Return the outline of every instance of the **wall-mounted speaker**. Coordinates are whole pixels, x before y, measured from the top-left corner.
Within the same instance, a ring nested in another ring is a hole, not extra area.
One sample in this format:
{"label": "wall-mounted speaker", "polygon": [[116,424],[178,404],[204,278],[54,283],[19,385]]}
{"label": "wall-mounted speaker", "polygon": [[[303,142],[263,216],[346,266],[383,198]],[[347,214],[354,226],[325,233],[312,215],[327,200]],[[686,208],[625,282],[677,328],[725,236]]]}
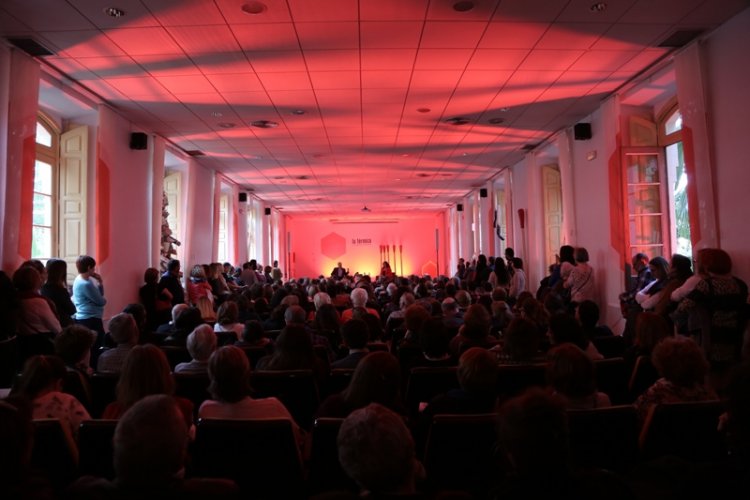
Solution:
{"label": "wall-mounted speaker", "polygon": [[245,192],[240,192],[239,194],[239,198],[238,198],[240,203],[246,203],[248,199],[247,193]]}
{"label": "wall-mounted speaker", "polygon": [[147,139],[148,137],[146,133],[139,132],[135,132],[130,134],[130,148],[134,150],[143,150],[147,149],[148,143]]}
{"label": "wall-mounted speaker", "polygon": [[271,215],[271,209],[270,207],[266,207],[264,211],[265,215]]}
{"label": "wall-mounted speaker", "polygon": [[480,191],[480,198],[487,198],[488,196],[488,190],[485,188],[481,188]]}
{"label": "wall-mounted speaker", "polygon": [[458,204],[457,203],[456,208],[458,212],[462,212],[463,210],[463,204]]}
{"label": "wall-mounted speaker", "polygon": [[574,125],[574,140],[588,140],[592,138],[592,131],[590,123],[579,123]]}

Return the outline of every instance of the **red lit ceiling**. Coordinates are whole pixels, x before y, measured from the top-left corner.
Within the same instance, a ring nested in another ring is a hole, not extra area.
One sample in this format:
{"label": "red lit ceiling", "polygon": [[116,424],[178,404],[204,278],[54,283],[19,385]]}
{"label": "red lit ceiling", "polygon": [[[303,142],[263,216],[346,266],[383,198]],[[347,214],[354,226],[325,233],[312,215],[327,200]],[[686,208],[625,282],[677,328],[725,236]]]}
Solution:
{"label": "red lit ceiling", "polygon": [[[355,215],[364,204],[376,215],[442,210],[522,157],[524,145],[535,144],[592,112],[614,89],[671,52],[657,45],[678,29],[712,29],[748,5],[745,0],[607,0],[599,12],[592,0],[346,0],[111,0],[4,0],[0,5],[0,36],[31,36],[56,53],[41,59],[111,103],[136,124],[161,135],[183,150],[202,150],[201,164],[222,172],[266,202],[288,213]],[[102,7],[116,7],[125,12],[121,17],[108,17]],[[279,124],[274,128],[258,128],[252,123],[265,120]],[[473,3],[473,8],[462,12],[453,7]],[[447,122],[461,117],[462,126]]]}

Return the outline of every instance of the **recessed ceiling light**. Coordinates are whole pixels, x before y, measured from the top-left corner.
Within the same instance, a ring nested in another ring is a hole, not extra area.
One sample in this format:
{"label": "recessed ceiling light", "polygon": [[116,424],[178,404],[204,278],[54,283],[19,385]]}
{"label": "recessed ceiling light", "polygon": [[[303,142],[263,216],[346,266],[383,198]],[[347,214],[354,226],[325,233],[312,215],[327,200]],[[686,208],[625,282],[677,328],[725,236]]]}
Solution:
{"label": "recessed ceiling light", "polygon": [[466,12],[472,10],[474,7],[474,2],[470,1],[460,1],[453,4],[453,9],[458,12]]}
{"label": "recessed ceiling light", "polygon": [[256,1],[252,1],[242,5],[241,10],[245,13],[251,15],[257,15],[263,13],[267,9],[266,5],[261,2]]}
{"label": "recessed ceiling light", "polygon": [[251,125],[255,127],[262,128],[274,128],[278,127],[278,123],[273,121],[267,120],[258,120],[252,122]]}
{"label": "recessed ceiling light", "polygon": [[446,120],[445,121],[450,124],[456,126],[464,125],[470,123],[470,121],[468,118],[460,117],[454,117]]}
{"label": "recessed ceiling light", "polygon": [[296,109],[291,111],[291,114],[296,115],[303,115],[307,112],[305,110],[301,109]]}
{"label": "recessed ceiling light", "polygon": [[406,153],[403,153],[399,156],[404,157],[410,157],[410,154]]}
{"label": "recessed ceiling light", "polygon": [[119,18],[125,15],[127,13],[123,10],[115,7],[109,7],[102,10],[107,15],[114,18]]}
{"label": "recessed ceiling light", "polygon": [[593,4],[590,8],[590,11],[597,13],[605,11],[607,7],[607,4],[603,2]]}
{"label": "recessed ceiling light", "polygon": [[501,124],[505,122],[505,119],[501,118],[492,118],[488,120],[488,123],[493,124]]}
{"label": "recessed ceiling light", "polygon": [[432,110],[429,108],[423,107],[421,108],[417,108],[417,111],[420,113],[428,113]]}
{"label": "recessed ceiling light", "polygon": [[465,157],[469,156],[469,153],[465,152],[461,154],[463,155],[461,156]]}
{"label": "recessed ceiling light", "polygon": [[218,126],[222,128],[229,129],[236,127],[236,125],[235,123],[227,122],[223,122],[218,124]]}
{"label": "recessed ceiling light", "polygon": [[219,112],[212,112],[211,115],[213,117],[222,117],[223,115],[223,113]]}

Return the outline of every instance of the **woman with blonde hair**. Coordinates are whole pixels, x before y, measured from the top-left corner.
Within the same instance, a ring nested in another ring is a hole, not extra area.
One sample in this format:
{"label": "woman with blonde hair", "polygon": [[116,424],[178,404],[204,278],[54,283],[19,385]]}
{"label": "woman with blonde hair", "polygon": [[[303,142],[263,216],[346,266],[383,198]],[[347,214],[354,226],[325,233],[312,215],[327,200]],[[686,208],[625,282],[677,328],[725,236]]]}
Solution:
{"label": "woman with blonde hair", "polygon": [[205,269],[203,265],[195,264],[191,270],[190,277],[187,284],[188,301],[201,311],[201,317],[207,322],[215,322],[216,316],[213,307],[214,301],[214,297],[211,286],[207,281],[207,277]]}

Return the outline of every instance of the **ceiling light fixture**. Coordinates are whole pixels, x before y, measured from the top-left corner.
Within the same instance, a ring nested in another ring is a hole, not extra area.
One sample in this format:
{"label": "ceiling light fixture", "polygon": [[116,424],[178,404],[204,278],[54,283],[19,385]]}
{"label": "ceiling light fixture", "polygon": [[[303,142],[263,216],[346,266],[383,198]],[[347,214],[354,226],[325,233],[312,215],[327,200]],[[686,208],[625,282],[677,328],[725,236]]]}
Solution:
{"label": "ceiling light fixture", "polygon": [[251,125],[258,128],[274,128],[278,127],[278,123],[273,121],[267,120],[259,120],[251,122]]}
{"label": "ceiling light fixture", "polygon": [[475,7],[474,2],[470,1],[460,1],[453,4],[453,9],[458,12],[466,12],[471,10]]}
{"label": "ceiling light fixture", "polygon": [[257,15],[263,13],[267,8],[267,6],[261,2],[253,1],[254,2],[249,2],[242,5],[241,10],[245,13],[251,15]]}
{"label": "ceiling light fixture", "polygon": [[590,11],[595,13],[599,13],[605,11],[607,8],[607,4],[603,2],[599,2],[594,4],[590,7]]}
{"label": "ceiling light fixture", "polygon": [[107,15],[114,18],[118,18],[123,17],[126,13],[124,10],[114,7],[103,8],[103,12]]}
{"label": "ceiling light fixture", "polygon": [[468,118],[460,117],[454,117],[446,120],[445,119],[446,123],[456,126],[464,125],[470,123],[470,121]]}
{"label": "ceiling light fixture", "polygon": [[307,112],[305,110],[301,109],[296,109],[291,111],[291,114],[296,115],[303,115]]}
{"label": "ceiling light fixture", "polygon": [[223,113],[219,112],[212,112],[211,115],[213,117],[222,117],[223,115]]}

